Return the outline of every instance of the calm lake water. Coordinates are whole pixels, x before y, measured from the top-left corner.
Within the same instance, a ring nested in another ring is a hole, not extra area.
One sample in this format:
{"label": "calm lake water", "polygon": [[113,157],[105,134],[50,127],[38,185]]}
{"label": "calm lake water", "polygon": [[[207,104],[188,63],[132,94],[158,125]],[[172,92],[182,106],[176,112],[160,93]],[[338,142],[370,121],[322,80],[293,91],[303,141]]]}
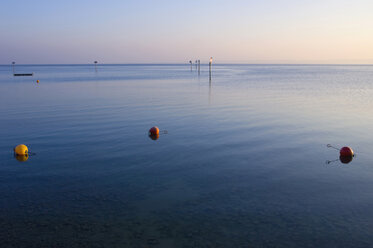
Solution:
{"label": "calm lake water", "polygon": [[[93,65],[35,66],[15,65],[16,72],[34,72],[34,77],[13,77],[11,66],[0,66],[0,235],[1,247],[293,247],[373,247],[373,159],[371,151],[373,147],[373,66],[263,65],[214,65],[211,83],[205,64],[200,73],[186,65],[99,65],[96,72]],[[330,143],[337,147],[352,146],[357,156],[348,164],[340,163],[338,151],[325,146]],[[13,157],[13,146],[25,143],[34,154],[25,162],[20,162]],[[158,140],[151,140],[147,134],[149,128],[155,125],[169,134],[161,134]]]}

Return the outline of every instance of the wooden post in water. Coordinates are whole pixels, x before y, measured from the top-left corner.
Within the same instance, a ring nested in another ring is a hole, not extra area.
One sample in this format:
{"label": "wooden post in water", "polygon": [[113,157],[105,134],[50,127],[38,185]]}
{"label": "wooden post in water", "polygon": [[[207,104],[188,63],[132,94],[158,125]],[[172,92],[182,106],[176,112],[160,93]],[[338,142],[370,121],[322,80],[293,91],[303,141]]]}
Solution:
{"label": "wooden post in water", "polygon": [[15,72],[15,62],[12,62],[12,69],[14,75]]}
{"label": "wooden post in water", "polygon": [[189,62],[191,66],[191,72],[192,70],[192,61],[190,60]]}
{"label": "wooden post in water", "polygon": [[209,66],[209,80],[211,81],[212,67],[212,57],[210,57]]}
{"label": "wooden post in water", "polygon": [[200,74],[200,60],[198,60],[198,74]]}

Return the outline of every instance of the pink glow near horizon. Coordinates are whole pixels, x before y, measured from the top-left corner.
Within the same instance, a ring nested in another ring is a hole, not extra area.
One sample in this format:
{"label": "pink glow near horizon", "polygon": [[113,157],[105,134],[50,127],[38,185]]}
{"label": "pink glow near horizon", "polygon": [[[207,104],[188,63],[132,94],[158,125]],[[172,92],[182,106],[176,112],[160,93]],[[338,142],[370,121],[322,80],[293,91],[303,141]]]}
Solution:
{"label": "pink glow near horizon", "polygon": [[6,1],[0,11],[0,30],[3,35],[0,41],[0,64],[7,64],[14,60],[20,63],[89,63],[97,60],[103,63],[181,63],[197,59],[207,63],[210,57],[214,56],[214,62],[221,63],[373,63],[373,19],[371,13],[373,2],[364,0],[350,1],[345,0],[337,1],[332,0],[303,2],[286,0],[282,1],[269,0],[265,1],[202,1],[198,3],[187,1],[139,1],[127,3],[123,1],[81,1],[77,3],[71,0],[58,3],[40,0],[34,1]]}

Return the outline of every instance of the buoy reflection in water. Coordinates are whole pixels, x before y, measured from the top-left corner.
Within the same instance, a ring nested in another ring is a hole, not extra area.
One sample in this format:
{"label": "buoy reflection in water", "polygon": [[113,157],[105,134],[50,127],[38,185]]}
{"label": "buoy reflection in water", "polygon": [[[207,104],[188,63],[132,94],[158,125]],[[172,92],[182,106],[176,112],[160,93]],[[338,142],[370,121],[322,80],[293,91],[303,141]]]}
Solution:
{"label": "buoy reflection in water", "polygon": [[149,138],[153,140],[158,140],[160,135],[159,136],[159,132],[158,134],[149,134]]}
{"label": "buoy reflection in water", "polygon": [[350,163],[353,159],[354,156],[340,156],[339,159],[341,162],[341,163],[346,164]]}
{"label": "buoy reflection in water", "polygon": [[20,155],[16,154],[15,156],[16,160],[18,160],[20,162],[24,162],[28,160],[29,156],[28,154],[22,155]]}

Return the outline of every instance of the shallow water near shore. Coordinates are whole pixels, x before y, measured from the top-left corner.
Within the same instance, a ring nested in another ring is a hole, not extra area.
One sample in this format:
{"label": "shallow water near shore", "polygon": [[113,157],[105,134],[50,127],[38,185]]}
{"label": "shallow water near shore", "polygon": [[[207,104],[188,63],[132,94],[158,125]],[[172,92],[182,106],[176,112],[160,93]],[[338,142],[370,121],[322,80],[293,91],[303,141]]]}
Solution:
{"label": "shallow water near shore", "polygon": [[[34,77],[13,77],[11,66],[0,66],[0,239],[4,247],[367,247],[373,245],[373,159],[370,152],[373,148],[373,66],[353,65],[214,65],[210,82],[207,65],[202,66],[200,74],[188,65],[98,65],[97,72],[93,65],[48,65],[28,66],[16,65],[16,72],[34,72]],[[347,145],[354,149],[356,156],[349,164],[340,163],[338,151],[325,147],[329,143],[339,147]],[[19,162],[13,156],[13,146],[25,143],[34,154],[25,162]],[[161,134],[158,140],[151,140],[146,133],[154,125],[169,134]]]}

